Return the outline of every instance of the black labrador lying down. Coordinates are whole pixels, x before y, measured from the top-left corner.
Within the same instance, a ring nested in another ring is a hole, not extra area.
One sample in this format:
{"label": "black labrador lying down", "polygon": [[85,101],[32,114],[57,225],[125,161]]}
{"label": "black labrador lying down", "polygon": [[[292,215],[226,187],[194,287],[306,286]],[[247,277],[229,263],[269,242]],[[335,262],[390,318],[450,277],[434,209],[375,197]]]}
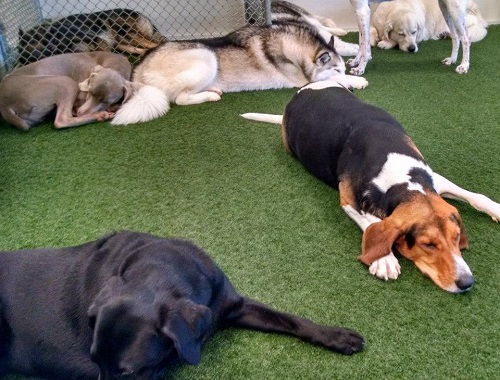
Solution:
{"label": "black labrador lying down", "polygon": [[287,334],[343,354],[351,354],[363,349],[364,341],[360,335],[349,329],[318,325],[306,319],[274,310],[263,304],[238,294],[224,274],[202,249],[187,241],[161,238],[138,232],[119,232],[80,246],[58,249],[40,249],[0,252],[0,373],[13,372],[39,377],[65,379],[152,379],[160,377],[164,369],[180,359],[195,365],[200,361],[202,344],[215,329],[231,326]]}

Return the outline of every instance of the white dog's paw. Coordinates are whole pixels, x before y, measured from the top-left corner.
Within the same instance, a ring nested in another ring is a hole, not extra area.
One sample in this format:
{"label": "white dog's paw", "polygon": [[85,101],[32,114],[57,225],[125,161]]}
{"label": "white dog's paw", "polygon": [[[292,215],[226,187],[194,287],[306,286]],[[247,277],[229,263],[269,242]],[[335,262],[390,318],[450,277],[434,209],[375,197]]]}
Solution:
{"label": "white dog's paw", "polygon": [[395,47],[397,45],[392,41],[384,40],[380,40],[382,41],[378,42],[377,47],[380,49],[391,49]]}
{"label": "white dog's paw", "polygon": [[468,72],[469,66],[468,64],[462,64],[458,66],[457,66],[455,70],[458,74],[464,74]]}
{"label": "white dog's paw", "polygon": [[399,263],[397,259],[392,252],[387,255],[375,261],[370,265],[369,270],[370,274],[375,276],[386,281],[390,279],[393,280],[397,279],[401,272],[401,268]]}
{"label": "white dog's paw", "polygon": [[455,61],[452,57],[448,57],[444,59],[443,58],[442,63],[445,65],[449,66],[455,63]]}

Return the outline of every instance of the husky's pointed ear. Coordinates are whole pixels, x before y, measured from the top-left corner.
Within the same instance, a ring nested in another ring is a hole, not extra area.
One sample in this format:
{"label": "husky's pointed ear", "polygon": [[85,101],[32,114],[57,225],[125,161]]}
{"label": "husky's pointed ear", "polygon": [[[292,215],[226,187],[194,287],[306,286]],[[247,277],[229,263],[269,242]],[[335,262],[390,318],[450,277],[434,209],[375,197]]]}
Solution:
{"label": "husky's pointed ear", "polygon": [[332,58],[330,54],[330,52],[326,51],[321,53],[320,53],[316,59],[315,62],[317,66],[323,66],[329,62],[330,62]]}
{"label": "husky's pointed ear", "polygon": [[335,41],[335,37],[336,36],[332,35],[328,43],[328,46],[333,49],[335,49],[335,45],[334,47]]}
{"label": "husky's pointed ear", "polygon": [[24,32],[21,27],[20,29],[19,27],[18,36],[21,37],[24,35]]}

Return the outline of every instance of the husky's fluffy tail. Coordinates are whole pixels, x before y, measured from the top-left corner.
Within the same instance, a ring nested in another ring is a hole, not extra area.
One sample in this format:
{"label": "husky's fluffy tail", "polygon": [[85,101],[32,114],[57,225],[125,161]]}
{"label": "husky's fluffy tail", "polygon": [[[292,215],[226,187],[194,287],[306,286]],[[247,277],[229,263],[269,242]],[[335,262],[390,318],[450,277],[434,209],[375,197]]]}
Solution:
{"label": "husky's fluffy tail", "polygon": [[125,125],[133,123],[145,122],[159,117],[165,114],[169,109],[169,100],[167,95],[161,90],[153,86],[147,85],[143,85],[132,95],[133,96],[119,108],[111,122],[112,125]]}
{"label": "husky's fluffy tail", "polygon": [[277,124],[281,124],[283,119],[282,115],[267,114],[261,113],[245,113],[240,115],[240,116],[247,119],[256,121],[265,122]]}

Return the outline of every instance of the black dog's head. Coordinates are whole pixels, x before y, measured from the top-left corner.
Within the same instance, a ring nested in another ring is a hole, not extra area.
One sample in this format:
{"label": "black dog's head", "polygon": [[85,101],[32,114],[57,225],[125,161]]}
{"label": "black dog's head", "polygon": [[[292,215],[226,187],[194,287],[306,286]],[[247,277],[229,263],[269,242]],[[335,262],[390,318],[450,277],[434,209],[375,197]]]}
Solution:
{"label": "black dog's head", "polygon": [[99,294],[88,311],[90,327],[94,330],[90,354],[93,361],[99,366],[99,380],[120,379],[157,379],[167,366],[181,359],[191,364],[197,364],[201,357],[201,346],[212,330],[211,309],[185,298],[175,298],[146,291],[139,294],[128,294],[125,284],[118,278],[113,278]]}

